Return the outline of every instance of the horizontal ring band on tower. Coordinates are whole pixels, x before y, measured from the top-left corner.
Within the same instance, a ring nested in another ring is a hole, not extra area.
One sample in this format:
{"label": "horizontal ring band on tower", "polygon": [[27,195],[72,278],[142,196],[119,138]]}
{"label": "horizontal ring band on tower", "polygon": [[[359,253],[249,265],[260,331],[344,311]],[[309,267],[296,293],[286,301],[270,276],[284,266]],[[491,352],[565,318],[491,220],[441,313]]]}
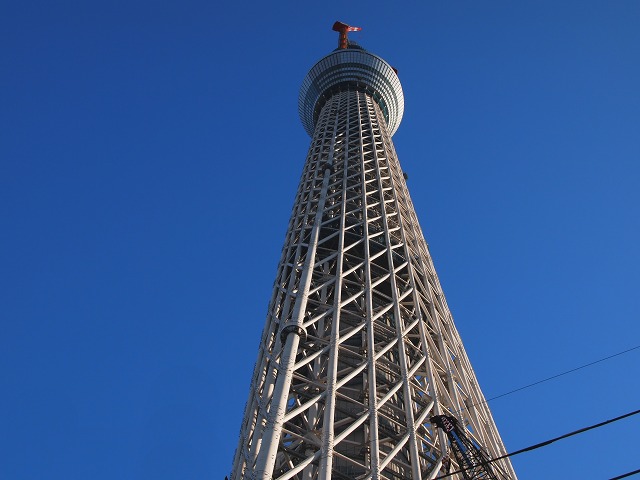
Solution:
{"label": "horizontal ring band on tower", "polygon": [[402,88],[397,74],[389,64],[379,57],[359,48],[348,48],[334,51],[320,60],[309,72],[303,81],[299,96],[299,113],[303,126],[309,135],[313,136],[315,125],[322,107],[333,92],[342,90],[346,88],[356,88],[370,93],[381,108],[387,122],[389,132],[392,136],[399,126],[404,112],[404,100]]}

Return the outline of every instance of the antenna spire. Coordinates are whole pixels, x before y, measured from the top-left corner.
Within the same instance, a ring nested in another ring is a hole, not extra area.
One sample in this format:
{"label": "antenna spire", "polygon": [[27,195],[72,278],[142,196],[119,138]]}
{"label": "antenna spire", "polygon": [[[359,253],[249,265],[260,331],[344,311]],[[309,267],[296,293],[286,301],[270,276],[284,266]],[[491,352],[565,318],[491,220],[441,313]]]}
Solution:
{"label": "antenna spire", "polygon": [[339,37],[338,48],[340,49],[344,49],[348,48],[347,32],[354,31],[362,31],[361,27],[354,27],[338,21],[336,21],[331,29],[340,33]]}

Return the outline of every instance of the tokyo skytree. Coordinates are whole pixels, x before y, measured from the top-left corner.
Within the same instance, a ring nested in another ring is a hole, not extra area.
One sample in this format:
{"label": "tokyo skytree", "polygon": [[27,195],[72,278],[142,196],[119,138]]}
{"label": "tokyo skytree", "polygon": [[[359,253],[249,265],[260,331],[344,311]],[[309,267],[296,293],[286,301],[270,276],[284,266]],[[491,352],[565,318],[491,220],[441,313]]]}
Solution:
{"label": "tokyo skytree", "polygon": [[391,138],[398,128],[404,112],[403,92],[397,73],[387,62],[347,39],[347,32],[361,30],[336,21],[334,28],[339,34],[339,47],[316,63],[304,79],[299,96],[300,119],[311,140],[291,216],[261,340],[230,479],[322,479],[516,479],[508,458],[499,459],[506,451],[455,326],[421,230]]}

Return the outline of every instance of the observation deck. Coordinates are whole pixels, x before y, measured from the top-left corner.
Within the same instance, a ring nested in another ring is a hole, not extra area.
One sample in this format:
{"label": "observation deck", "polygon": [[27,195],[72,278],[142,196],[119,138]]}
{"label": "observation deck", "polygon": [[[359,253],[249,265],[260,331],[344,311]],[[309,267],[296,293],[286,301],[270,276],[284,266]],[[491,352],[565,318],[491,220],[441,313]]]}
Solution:
{"label": "observation deck", "polygon": [[323,106],[333,93],[347,89],[352,88],[369,93],[380,107],[384,115],[390,135],[393,135],[397,130],[402,119],[404,108],[404,100],[402,87],[398,76],[392,67],[381,58],[350,42],[346,49],[337,49],[317,62],[310,70],[303,81],[300,91],[298,106],[300,118],[307,133],[312,137],[315,125]]}

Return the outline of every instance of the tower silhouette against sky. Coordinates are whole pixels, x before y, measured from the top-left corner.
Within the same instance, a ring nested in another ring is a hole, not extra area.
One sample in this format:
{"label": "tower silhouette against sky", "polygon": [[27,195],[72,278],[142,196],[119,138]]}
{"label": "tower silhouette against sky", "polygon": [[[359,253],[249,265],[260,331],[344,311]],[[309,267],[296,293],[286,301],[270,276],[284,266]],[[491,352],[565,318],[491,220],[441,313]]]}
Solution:
{"label": "tower silhouette against sky", "polygon": [[[339,48],[320,60],[306,75],[298,98],[301,121],[312,139],[293,208],[259,350],[230,479],[431,479],[466,468],[465,474],[455,474],[447,478],[516,478],[508,459],[492,463],[488,474],[476,465],[472,476],[466,462],[476,452],[483,458],[495,458],[506,453],[451,316],[418,222],[391,138],[400,124],[404,108],[403,92],[396,71],[384,60],[347,40],[347,32],[360,29],[336,22],[334,29],[340,33]],[[438,419],[459,429],[449,432]]]}

